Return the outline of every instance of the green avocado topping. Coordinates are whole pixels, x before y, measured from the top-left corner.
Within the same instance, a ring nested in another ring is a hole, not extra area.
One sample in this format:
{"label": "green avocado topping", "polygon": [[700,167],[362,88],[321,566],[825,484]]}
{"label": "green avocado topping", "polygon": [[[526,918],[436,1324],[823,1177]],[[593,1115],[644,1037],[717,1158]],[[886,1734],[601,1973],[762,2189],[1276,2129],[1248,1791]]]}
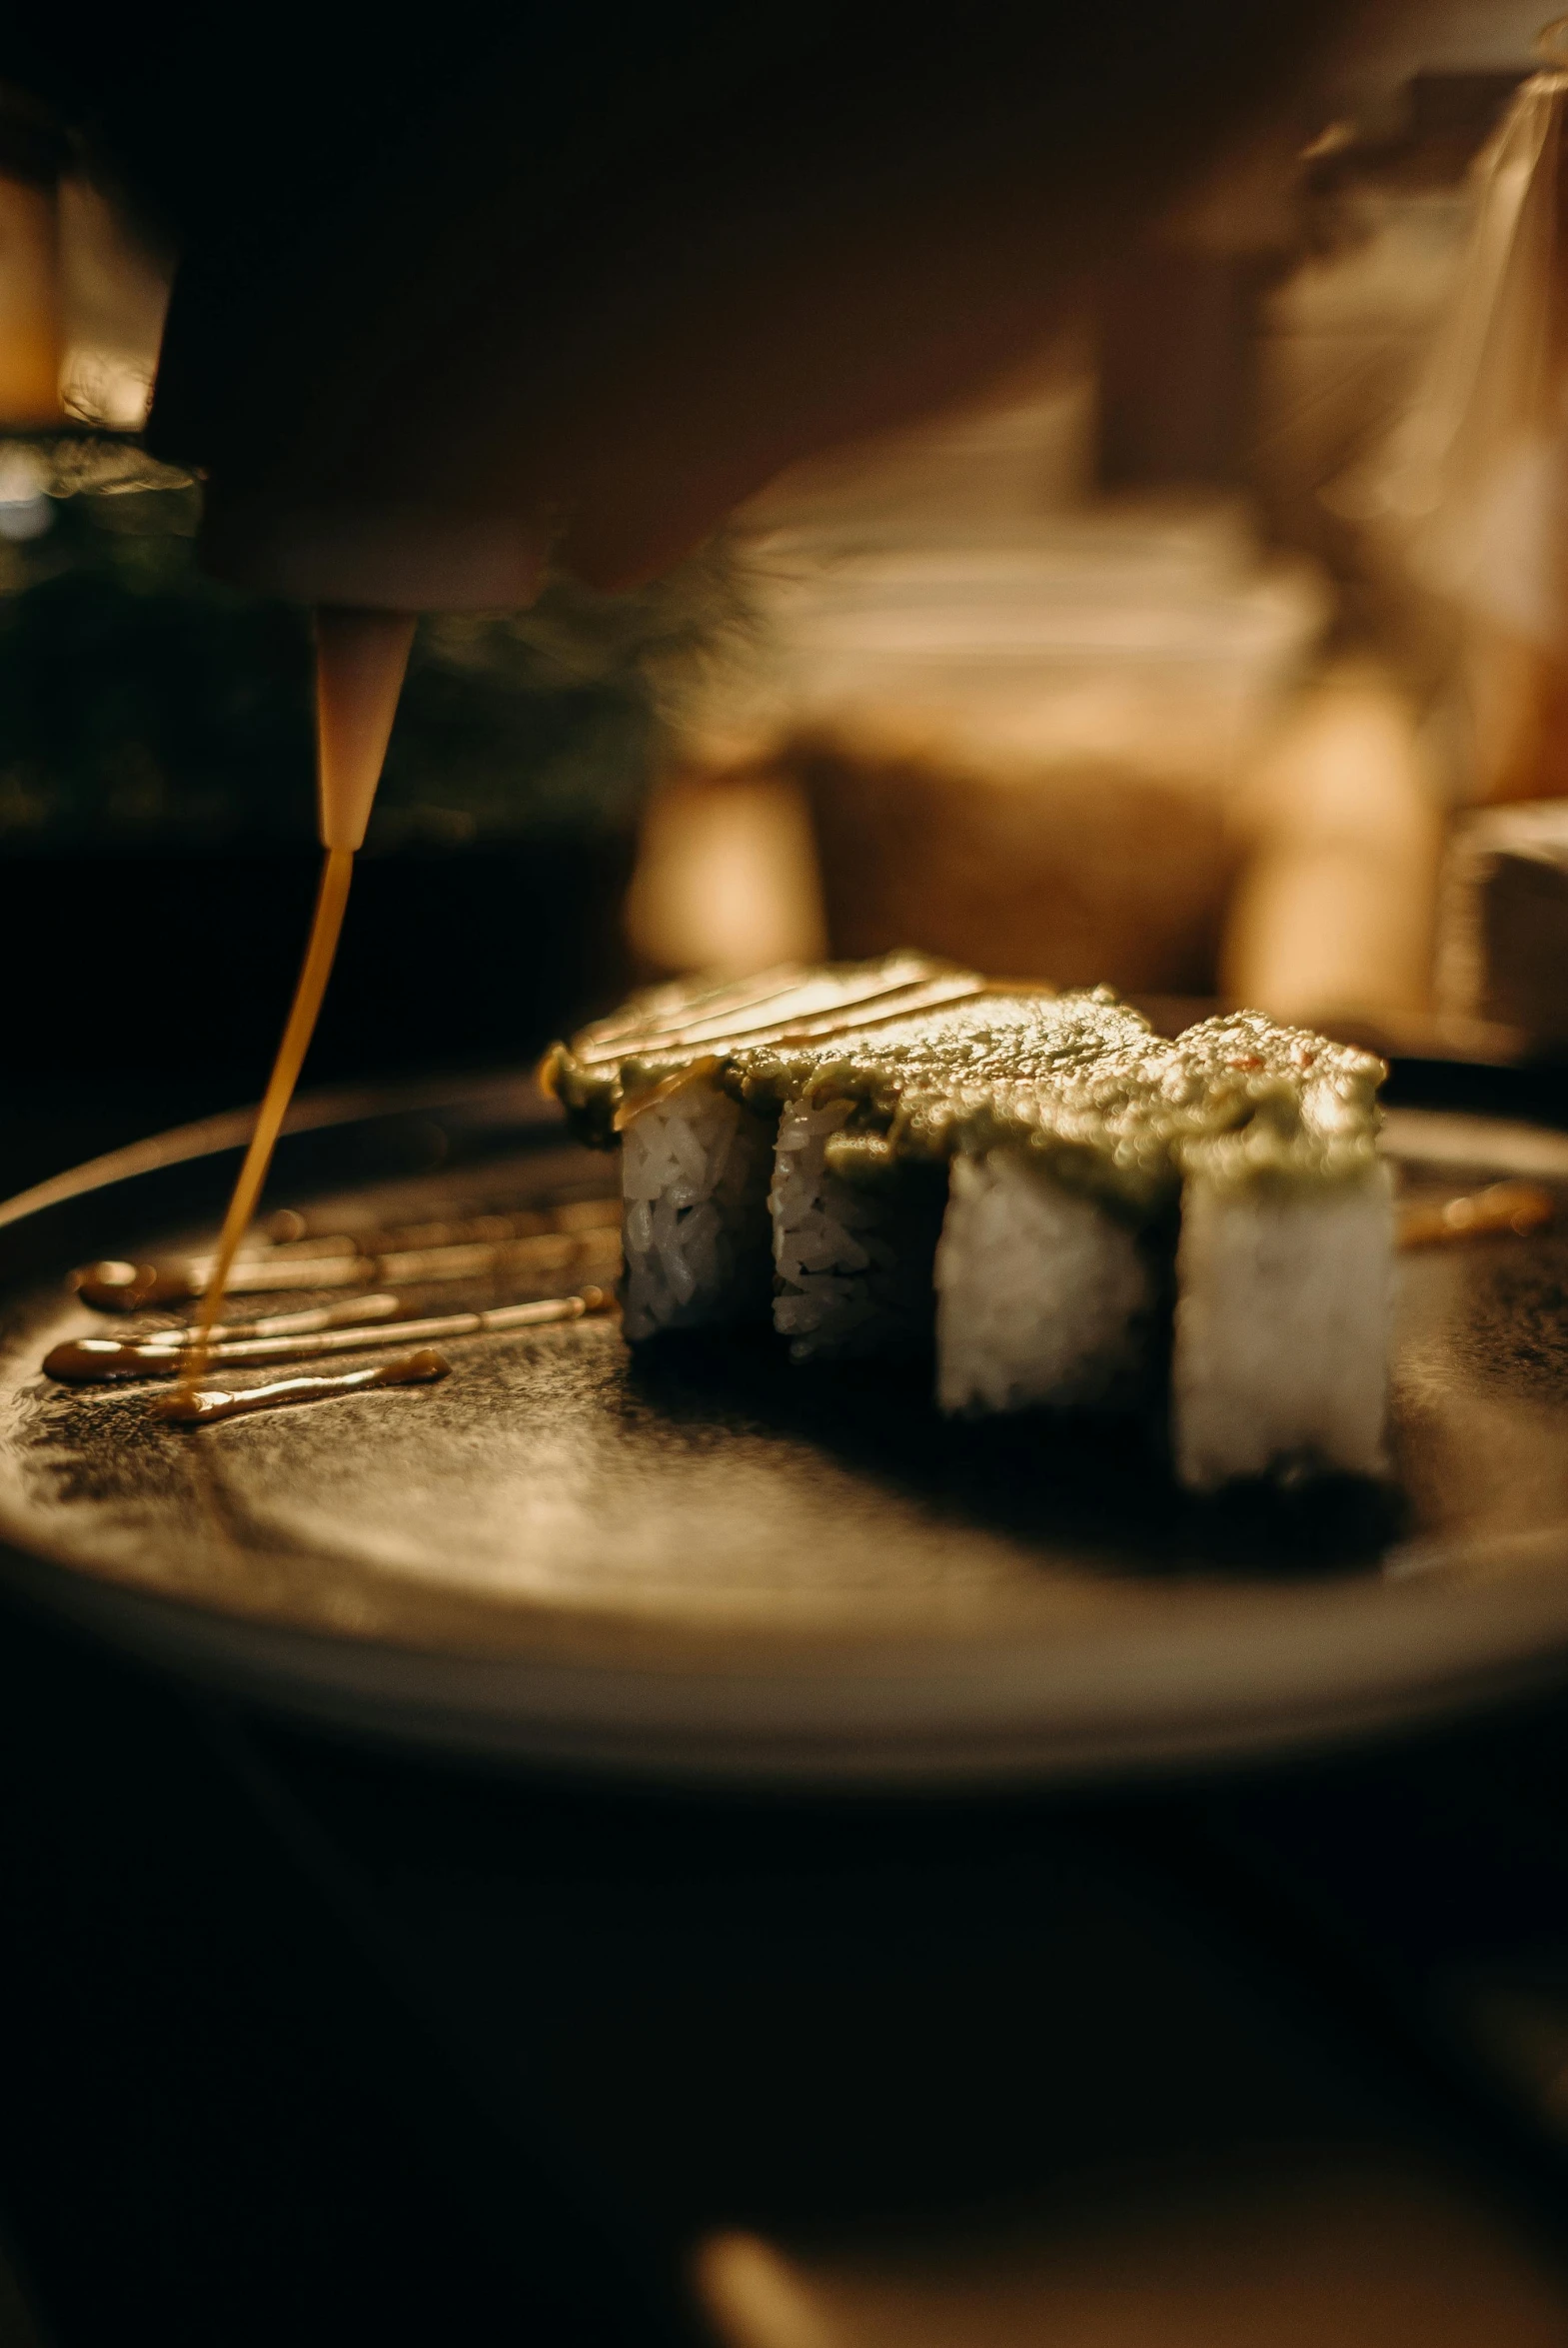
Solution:
{"label": "green avocado topping", "polygon": [[[1231,1186],[1319,1184],[1362,1176],[1375,1160],[1378,1088],[1386,1071],[1375,1057],[1246,1012],[1208,1020],[1171,1042],[1105,989],[1060,994],[983,987],[973,976],[907,956],[817,974],[786,973],[754,985],[751,1002],[729,1013],[714,992],[664,990],[551,1055],[548,1078],[587,1139],[606,1142],[642,1099],[701,1074],[760,1111],[796,1099],[851,1102],[852,1116],[826,1146],[829,1171],[860,1184],[895,1179],[901,1167],[1004,1148],[1021,1150],[1053,1178],[1140,1222],[1170,1213],[1187,1174]],[[839,1009],[821,1008],[836,989]]]}

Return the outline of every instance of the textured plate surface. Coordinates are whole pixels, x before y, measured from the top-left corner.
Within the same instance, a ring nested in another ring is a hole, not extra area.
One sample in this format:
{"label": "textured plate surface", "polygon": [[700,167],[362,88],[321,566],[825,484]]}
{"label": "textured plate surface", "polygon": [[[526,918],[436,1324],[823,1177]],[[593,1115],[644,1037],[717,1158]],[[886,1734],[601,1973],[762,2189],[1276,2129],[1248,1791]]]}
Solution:
{"label": "textured plate surface", "polygon": [[[1568,1215],[1546,1232],[1402,1258],[1394,1378],[1395,1482],[1196,1503],[1175,1492],[1151,1447],[1114,1426],[943,1425],[914,1381],[867,1369],[791,1370],[767,1342],[692,1343],[634,1362],[611,1320],[459,1341],[450,1380],[181,1431],[150,1420],[144,1390],[61,1389],[37,1374],[45,1348],[98,1322],[63,1285],[73,1261],[199,1239],[221,1207],[237,1129],[219,1125],[119,1155],[0,1208],[0,1537],[21,1583],[161,1661],[306,1711],[408,1737],[629,1768],[710,1775],[935,1782],[978,1774],[1041,1775],[1333,1735],[1481,1694],[1568,1656]],[[605,1187],[610,1162],[574,1150],[529,1086],[497,1081],[399,1101],[306,1105],[272,1184],[276,1201],[378,1223]],[[1529,1173],[1568,1189],[1568,1136],[1480,1119],[1405,1111],[1390,1119],[1389,1144],[1410,1184],[1437,1195],[1500,1173]]]}

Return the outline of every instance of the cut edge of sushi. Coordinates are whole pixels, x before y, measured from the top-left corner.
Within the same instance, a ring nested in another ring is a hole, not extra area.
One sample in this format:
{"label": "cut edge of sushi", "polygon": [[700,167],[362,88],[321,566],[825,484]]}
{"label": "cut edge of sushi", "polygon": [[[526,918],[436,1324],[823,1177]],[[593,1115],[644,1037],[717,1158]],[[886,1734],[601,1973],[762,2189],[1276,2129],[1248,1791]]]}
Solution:
{"label": "cut edge of sushi", "polygon": [[1181,1483],[1207,1492],[1240,1478],[1333,1472],[1376,1476],[1386,1471],[1385,1433],[1392,1278],[1393,1202],[1389,1169],[1375,1161],[1350,1178],[1241,1184],[1195,1170],[1183,1184],[1170,1400],[1172,1456]]}
{"label": "cut edge of sushi", "polygon": [[639,1343],[668,1330],[724,1326],[766,1318],[773,1281],[768,1196],[774,1162],[775,1121],[701,1078],[661,1093],[625,1122],[622,1160],[624,1271],[623,1326],[628,1339]]}
{"label": "cut edge of sushi", "polygon": [[890,1180],[866,1183],[831,1171],[829,1149],[856,1111],[850,1100],[786,1100],[780,1117],[774,1174],[770,1192],[776,1284],[773,1312],[775,1328],[787,1339],[792,1360],[907,1357],[928,1350],[933,1309],[932,1265],[945,1190],[939,1170],[909,1166]]}
{"label": "cut edge of sushi", "polygon": [[979,1415],[1042,1407],[1104,1407],[1130,1400],[1146,1383],[1159,1315],[1159,1281],[1149,1253],[1132,1226],[1092,1197],[1067,1188],[1021,1150],[1001,1149],[953,1160],[948,1204],[935,1259],[938,1406],[949,1414]]}

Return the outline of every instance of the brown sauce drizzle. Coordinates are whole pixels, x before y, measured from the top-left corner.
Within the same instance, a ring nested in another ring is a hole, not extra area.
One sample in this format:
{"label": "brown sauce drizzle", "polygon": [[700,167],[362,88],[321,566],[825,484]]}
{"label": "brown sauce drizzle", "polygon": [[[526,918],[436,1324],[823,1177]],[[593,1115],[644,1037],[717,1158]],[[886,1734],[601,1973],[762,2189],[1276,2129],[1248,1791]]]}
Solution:
{"label": "brown sauce drizzle", "polygon": [[436,1382],[450,1374],[450,1363],[435,1349],[422,1348],[394,1360],[347,1372],[297,1377],[234,1391],[182,1384],[172,1393],[152,1402],[150,1415],[167,1422],[183,1425],[208,1424],[245,1414],[369,1389]]}
{"label": "brown sauce drizzle", "polygon": [[649,1058],[676,1051],[697,1051],[704,1047],[761,1046],[788,1039],[807,1040],[879,1026],[989,992],[985,981],[970,973],[954,972],[915,977],[905,975],[852,986],[821,980],[781,992],[744,1011],[700,1012],[683,1020],[650,1020],[643,1031],[620,1026],[609,1037],[595,1027],[573,1040],[575,1053],[585,1068],[608,1067],[634,1056]]}
{"label": "brown sauce drizzle", "polygon": [[[360,1324],[395,1318],[404,1310],[402,1300],[393,1293],[365,1294],[357,1292],[324,1305],[261,1316],[251,1320],[216,1325],[208,1334],[214,1342],[270,1336],[308,1334],[350,1323]],[[193,1332],[187,1323],[146,1332],[141,1341],[163,1346],[178,1346],[188,1342]]]}
{"label": "brown sauce drizzle", "polygon": [[501,1242],[563,1232],[578,1232],[620,1225],[623,1203],[618,1192],[569,1198],[534,1207],[474,1213],[409,1224],[327,1233],[305,1231],[268,1249],[269,1257],[286,1251],[296,1257],[320,1252],[380,1255],[400,1250],[476,1242]]}
{"label": "brown sauce drizzle", "polygon": [[73,1276],[72,1285],[85,1303],[99,1311],[131,1312],[177,1300],[189,1300],[193,1292],[188,1275],[153,1264],[110,1258],[85,1267]]}
{"label": "brown sauce drizzle", "polygon": [[[385,1319],[377,1323],[255,1334],[240,1330],[225,1338],[209,1330],[206,1362],[252,1366],[320,1358],[393,1343],[511,1331],[569,1321],[609,1311],[614,1301],[610,1291],[592,1284],[572,1294],[446,1315]],[[42,1363],[43,1373],[63,1384],[91,1384],[174,1376],[189,1385],[195,1331],[178,1328],[143,1338],[120,1339],[90,1335],[56,1344]]]}
{"label": "brown sauce drizzle", "polygon": [[[225,1289],[230,1294],[330,1287],[357,1288],[385,1279],[462,1278],[481,1271],[527,1268],[561,1269],[618,1248],[622,1205],[618,1198],[577,1202],[557,1208],[415,1225],[399,1230],[327,1235],[283,1244],[237,1258],[229,1267]],[[98,1311],[130,1312],[202,1296],[212,1275],[213,1261],[202,1258],[143,1263],[109,1257],[82,1267],[71,1278],[83,1302]]]}

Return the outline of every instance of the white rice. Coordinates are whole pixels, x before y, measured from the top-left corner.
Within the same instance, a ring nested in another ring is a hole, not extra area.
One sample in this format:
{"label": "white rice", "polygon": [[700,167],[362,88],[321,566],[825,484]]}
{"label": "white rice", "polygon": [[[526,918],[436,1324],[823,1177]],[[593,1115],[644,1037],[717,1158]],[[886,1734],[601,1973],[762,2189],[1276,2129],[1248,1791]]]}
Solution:
{"label": "white rice", "polygon": [[1196,1489],[1212,1489],[1233,1478],[1296,1468],[1374,1474],[1383,1468],[1393,1229],[1391,1182],[1380,1165],[1359,1180],[1295,1187],[1241,1187],[1191,1175],[1183,1194],[1171,1401],[1173,1450],[1179,1479]]}
{"label": "white rice", "polygon": [[624,1325],[628,1338],[640,1342],[664,1330],[716,1326],[765,1315],[772,1284],[767,1194],[773,1161],[773,1122],[740,1105],[710,1082],[698,1080],[655,1103],[629,1122],[624,1136],[623,1171],[625,1272]]}
{"label": "white rice", "polygon": [[980,1158],[956,1158],[951,1169],[949,1201],[935,1260],[938,1404],[945,1411],[972,1414],[1112,1402],[1137,1388],[1146,1368],[1158,1300],[1154,1270],[1132,1230],[1089,1197],[1062,1187],[1021,1150],[998,1150]]}
{"label": "white rice", "polygon": [[928,1345],[931,1317],[931,1264],[940,1207],[939,1174],[925,1184],[917,1169],[897,1187],[869,1186],[835,1176],[825,1166],[826,1145],[854,1113],[846,1100],[816,1105],[802,1099],[787,1103],[781,1116],[771,1198],[776,1279],[774,1326],[790,1340],[790,1358],[864,1357],[912,1352]]}
{"label": "white rice", "polygon": [[[937,1403],[948,1413],[1010,1412],[1038,1406],[1118,1406],[1146,1392],[1166,1281],[1135,1230],[1090,1197],[1061,1186],[1028,1152],[1011,1148],[954,1160],[934,1263],[937,1187],[854,1182],[827,1171],[826,1143],[854,1114],[848,1102],[789,1102],[777,1125],[699,1079],[629,1121],[623,1156],[626,1331],[630,1339],[763,1317],[769,1303],[795,1360],[908,1353],[928,1340],[934,1283]],[[1391,1181],[1382,1166],[1358,1179],[1288,1185],[1189,1175],[1183,1193],[1170,1399],[1172,1449],[1180,1481],[1206,1491],[1239,1477],[1326,1469],[1373,1475],[1383,1470],[1393,1227]]]}

